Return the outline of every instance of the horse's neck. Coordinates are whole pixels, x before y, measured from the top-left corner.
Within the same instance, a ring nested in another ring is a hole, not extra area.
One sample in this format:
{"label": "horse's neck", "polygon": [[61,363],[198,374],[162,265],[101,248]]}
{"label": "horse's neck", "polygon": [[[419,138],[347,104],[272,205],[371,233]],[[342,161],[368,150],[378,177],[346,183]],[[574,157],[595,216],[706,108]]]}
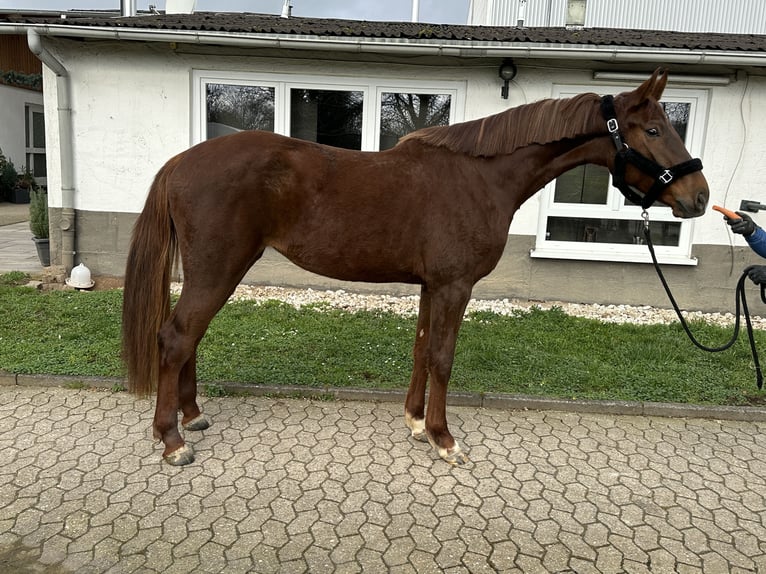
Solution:
{"label": "horse's neck", "polygon": [[611,161],[614,155],[614,149],[608,137],[595,137],[589,138],[585,137],[575,140],[565,140],[545,145],[538,159],[540,166],[539,177],[542,181],[538,184],[538,189],[562,174],[582,164],[591,163],[607,167],[611,166]]}
{"label": "horse's neck", "polygon": [[505,198],[511,200],[514,209],[530,198],[551,181],[565,172],[585,163],[592,163],[608,167],[614,154],[611,142],[608,137],[601,137],[584,136],[576,139],[567,139],[542,145],[531,145],[517,150],[512,154],[498,160],[498,179],[502,188],[500,192]]}

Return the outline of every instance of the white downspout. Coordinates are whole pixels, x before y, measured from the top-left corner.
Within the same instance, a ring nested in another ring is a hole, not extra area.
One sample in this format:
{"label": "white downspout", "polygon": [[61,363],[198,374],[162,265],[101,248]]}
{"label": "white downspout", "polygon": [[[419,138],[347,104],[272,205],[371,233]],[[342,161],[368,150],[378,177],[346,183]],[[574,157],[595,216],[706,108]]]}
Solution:
{"label": "white downspout", "polygon": [[61,264],[65,267],[67,275],[74,266],[75,242],[74,177],[73,168],[74,164],[73,149],[73,130],[69,72],[57,58],[43,47],[40,35],[30,27],[27,31],[28,47],[49,69],[56,73],[59,134],[62,206],[60,223],[61,235]]}

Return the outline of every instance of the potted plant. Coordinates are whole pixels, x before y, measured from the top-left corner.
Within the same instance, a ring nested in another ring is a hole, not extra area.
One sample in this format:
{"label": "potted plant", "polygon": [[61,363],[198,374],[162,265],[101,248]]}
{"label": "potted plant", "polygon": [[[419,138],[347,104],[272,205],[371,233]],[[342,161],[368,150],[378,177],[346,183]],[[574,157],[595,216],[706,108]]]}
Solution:
{"label": "potted plant", "polygon": [[30,194],[32,190],[36,190],[38,186],[30,170],[26,167],[22,167],[22,172],[18,176],[17,180],[11,201],[15,203],[30,203]]}
{"label": "potted plant", "polygon": [[35,242],[39,258],[42,266],[46,267],[50,266],[49,226],[48,209],[48,199],[46,191],[38,188],[34,184],[30,189],[30,228],[33,234],[33,241]]}

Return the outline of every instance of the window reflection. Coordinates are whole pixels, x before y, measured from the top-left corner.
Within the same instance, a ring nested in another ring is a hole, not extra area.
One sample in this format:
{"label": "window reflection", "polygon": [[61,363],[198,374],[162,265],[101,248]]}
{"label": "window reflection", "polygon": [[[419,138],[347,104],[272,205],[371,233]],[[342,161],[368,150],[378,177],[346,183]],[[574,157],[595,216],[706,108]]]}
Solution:
{"label": "window reflection", "polygon": [[393,147],[402,136],[422,128],[432,126],[449,125],[451,97],[445,94],[423,94],[384,92],[381,96],[381,123],[379,139],[379,149],[384,150]]}
{"label": "window reflection", "polygon": [[[640,245],[645,243],[644,228],[644,221],[588,218],[556,217],[547,217],[546,239],[553,241],[564,241],[594,243],[629,244],[635,244]],[[654,221],[650,229],[652,241],[657,246],[679,246],[681,224],[677,222],[666,222]]]}
{"label": "window reflection", "polygon": [[605,205],[607,201],[609,181],[609,172],[607,168],[591,164],[585,164],[568,171],[558,177],[555,184],[554,201],[558,203],[593,204]]}
{"label": "window reflection", "polygon": [[292,88],[290,92],[291,111],[290,116],[290,135],[297,138],[342,148],[361,150],[362,139],[363,91],[325,90],[301,89]]}
{"label": "window reflection", "polygon": [[274,131],[274,109],[275,89],[271,87],[207,83],[206,87],[207,109],[207,139],[244,130],[259,130]]}

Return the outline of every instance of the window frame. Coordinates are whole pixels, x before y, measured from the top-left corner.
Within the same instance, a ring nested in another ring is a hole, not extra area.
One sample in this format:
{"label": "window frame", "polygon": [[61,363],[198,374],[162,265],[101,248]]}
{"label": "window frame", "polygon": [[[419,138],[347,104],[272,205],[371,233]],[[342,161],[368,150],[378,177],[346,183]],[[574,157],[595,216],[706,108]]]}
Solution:
{"label": "window frame", "polygon": [[[47,187],[47,171],[45,176],[36,175],[34,172],[34,156],[41,154],[47,163],[46,152],[47,146],[41,147],[35,147],[34,142],[35,136],[33,114],[38,113],[43,116],[43,122],[45,121],[44,106],[40,104],[29,103],[25,103],[25,163],[24,167],[33,175],[37,184],[43,187]],[[45,140],[45,130],[43,125],[43,140]]]}
{"label": "window frame", "polygon": [[[610,174],[607,200],[604,205],[554,203],[556,179],[549,182],[541,191],[538,224],[534,247],[529,255],[534,258],[540,258],[637,263],[651,263],[651,258],[645,245],[572,241],[553,241],[546,238],[548,217],[566,217],[642,221],[642,207],[633,205],[624,205],[624,197],[612,184],[612,178]],[[686,146],[693,157],[700,157],[704,142],[709,93],[706,89],[666,88],[662,101],[690,103]],[[695,266],[699,261],[691,255],[694,221],[675,218],[668,207],[656,203],[649,211],[650,220],[680,223],[678,246],[654,246],[660,263]],[[553,85],[552,98],[566,98],[586,92],[596,92],[602,94],[615,93],[622,90],[613,86]]]}
{"label": "window frame", "polygon": [[355,78],[339,75],[314,75],[204,70],[192,70],[192,114],[191,145],[205,141],[207,116],[206,85],[210,83],[257,86],[274,88],[274,132],[289,136],[291,107],[290,92],[291,88],[317,90],[362,91],[364,100],[362,123],[362,134],[361,151],[378,151],[381,122],[381,98],[383,92],[446,94],[451,97],[449,124],[464,121],[466,82],[462,81],[421,80],[400,78]]}

